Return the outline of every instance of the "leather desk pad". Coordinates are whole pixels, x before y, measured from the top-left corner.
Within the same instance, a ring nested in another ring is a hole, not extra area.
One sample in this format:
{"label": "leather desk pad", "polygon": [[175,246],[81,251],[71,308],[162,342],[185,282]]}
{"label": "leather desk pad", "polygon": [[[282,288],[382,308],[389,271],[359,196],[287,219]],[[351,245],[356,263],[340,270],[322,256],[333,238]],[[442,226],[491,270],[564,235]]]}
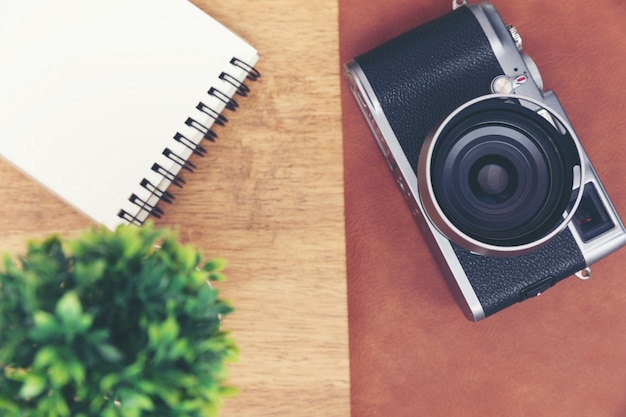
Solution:
{"label": "leather desk pad", "polygon": [[[420,233],[347,86],[342,82],[351,376],[353,417],[384,416],[626,416],[626,282],[623,271],[626,266],[626,248],[592,266],[593,277],[586,283],[570,277],[538,297],[519,303],[479,323],[468,322],[460,311],[450,293],[426,243]],[[524,50],[536,61],[547,88],[555,90],[620,215],[626,216],[626,148],[623,144],[626,130],[626,100],[623,82],[626,77],[626,2],[619,0],[548,2],[536,0],[513,2],[495,0],[494,4],[506,22],[515,24],[524,39]],[[411,28],[452,10],[450,0],[340,0],[340,64]]]}

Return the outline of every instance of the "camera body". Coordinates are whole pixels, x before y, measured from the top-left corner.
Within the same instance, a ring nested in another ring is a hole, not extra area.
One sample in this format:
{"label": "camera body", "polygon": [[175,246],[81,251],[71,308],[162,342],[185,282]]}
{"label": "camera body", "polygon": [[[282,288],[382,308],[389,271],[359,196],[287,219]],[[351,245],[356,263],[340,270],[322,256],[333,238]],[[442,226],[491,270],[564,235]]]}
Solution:
{"label": "camera body", "polygon": [[556,96],[552,91],[544,91],[540,74],[532,59],[521,51],[521,38],[514,27],[505,25],[495,8],[489,3],[460,6],[450,13],[407,32],[351,60],[343,66],[349,86],[412,212],[429,243],[451,290],[469,320],[478,321],[520,301],[540,294],[561,280],[574,274],[583,279],[590,277],[590,265],[626,244],[626,231]]}

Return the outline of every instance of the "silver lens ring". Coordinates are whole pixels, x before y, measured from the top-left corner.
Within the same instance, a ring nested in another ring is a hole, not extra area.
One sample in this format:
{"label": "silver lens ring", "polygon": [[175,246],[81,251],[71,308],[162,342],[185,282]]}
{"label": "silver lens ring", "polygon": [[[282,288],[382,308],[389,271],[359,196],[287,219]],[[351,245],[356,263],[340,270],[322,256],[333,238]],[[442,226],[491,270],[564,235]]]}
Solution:
{"label": "silver lens ring", "polygon": [[427,219],[448,239],[471,252],[491,256],[513,256],[527,253],[544,245],[565,229],[574,215],[583,194],[584,152],[573,130],[567,121],[544,103],[528,97],[503,94],[492,94],[471,100],[455,110],[427,136],[421,150],[418,165],[418,193]]}

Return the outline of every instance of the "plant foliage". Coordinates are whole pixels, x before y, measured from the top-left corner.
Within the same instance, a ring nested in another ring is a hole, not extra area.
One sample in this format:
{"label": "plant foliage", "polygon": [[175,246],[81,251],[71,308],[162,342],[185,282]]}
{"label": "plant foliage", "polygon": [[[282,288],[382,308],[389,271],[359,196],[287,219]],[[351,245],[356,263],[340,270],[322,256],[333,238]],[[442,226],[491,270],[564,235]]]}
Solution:
{"label": "plant foliage", "polygon": [[8,417],[66,417],[215,416],[223,397],[234,394],[234,389],[225,385],[225,363],[236,359],[237,349],[232,338],[220,329],[220,317],[232,312],[231,308],[207,282],[223,279],[224,260],[218,259],[203,262],[201,253],[191,247],[179,244],[175,233],[148,225],[142,227],[121,226],[112,232],[102,228],[93,228],[74,240],[64,240],[57,236],[28,243],[27,254],[16,262],[6,254],[0,269],[0,415]]}

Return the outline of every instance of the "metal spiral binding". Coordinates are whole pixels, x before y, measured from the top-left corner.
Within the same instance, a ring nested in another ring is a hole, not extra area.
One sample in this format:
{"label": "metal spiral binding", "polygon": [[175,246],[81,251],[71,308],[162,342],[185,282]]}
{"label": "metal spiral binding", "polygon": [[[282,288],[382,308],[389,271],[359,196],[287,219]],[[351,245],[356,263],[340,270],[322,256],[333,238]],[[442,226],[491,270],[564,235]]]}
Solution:
{"label": "metal spiral binding", "polygon": [[201,102],[195,108],[213,118],[214,119],[214,123],[220,126],[225,126],[225,125],[228,121],[228,119],[220,113],[204,104],[205,103]]}
{"label": "metal spiral binding", "polygon": [[[118,216],[128,222],[141,226],[149,214],[159,219],[165,213],[157,204],[162,201],[171,204],[175,198],[173,194],[144,178],[139,185],[149,193],[146,201],[133,193],[128,200],[139,208],[134,215],[122,209],[118,212]],[[158,163],[154,163],[150,169],[158,174],[169,183],[165,188],[172,184],[178,187],[182,188],[185,182],[180,176],[163,167]],[[244,82],[226,72],[222,72],[218,78],[235,88],[235,94],[245,98],[251,90]],[[167,146],[162,153],[165,157],[176,165],[182,170],[192,172],[197,167],[187,159],[177,154]],[[182,145],[195,155],[205,156],[207,152],[205,148],[185,136],[178,131],[173,137],[174,141]],[[236,111],[239,106],[238,102],[234,99],[215,87],[211,87],[206,93],[222,102],[225,109]],[[228,120],[224,115],[200,101],[195,108],[212,119],[214,125],[225,126]],[[219,136],[210,128],[190,117],[183,123],[202,134],[204,139],[214,142]],[[234,57],[230,60],[230,64],[246,72],[246,80],[257,81],[261,75],[259,71],[238,58]],[[150,202],[156,200],[156,204]]]}
{"label": "metal spiral binding", "polygon": [[259,77],[260,79],[261,75],[259,71],[246,63],[235,57],[233,57],[229,63],[240,68],[247,72],[247,76],[246,78],[251,81],[256,81]]}
{"label": "metal spiral binding", "polygon": [[235,93],[243,97],[247,96],[250,91],[249,87],[244,83],[239,81],[234,77],[228,73],[222,72],[219,77],[221,80],[225,81],[235,87],[236,89]]}
{"label": "metal spiral binding", "polygon": [[197,155],[202,156],[206,155],[207,151],[205,148],[200,145],[195,143],[178,132],[174,137],[174,140],[180,143],[187,148],[192,151],[193,154]]}

